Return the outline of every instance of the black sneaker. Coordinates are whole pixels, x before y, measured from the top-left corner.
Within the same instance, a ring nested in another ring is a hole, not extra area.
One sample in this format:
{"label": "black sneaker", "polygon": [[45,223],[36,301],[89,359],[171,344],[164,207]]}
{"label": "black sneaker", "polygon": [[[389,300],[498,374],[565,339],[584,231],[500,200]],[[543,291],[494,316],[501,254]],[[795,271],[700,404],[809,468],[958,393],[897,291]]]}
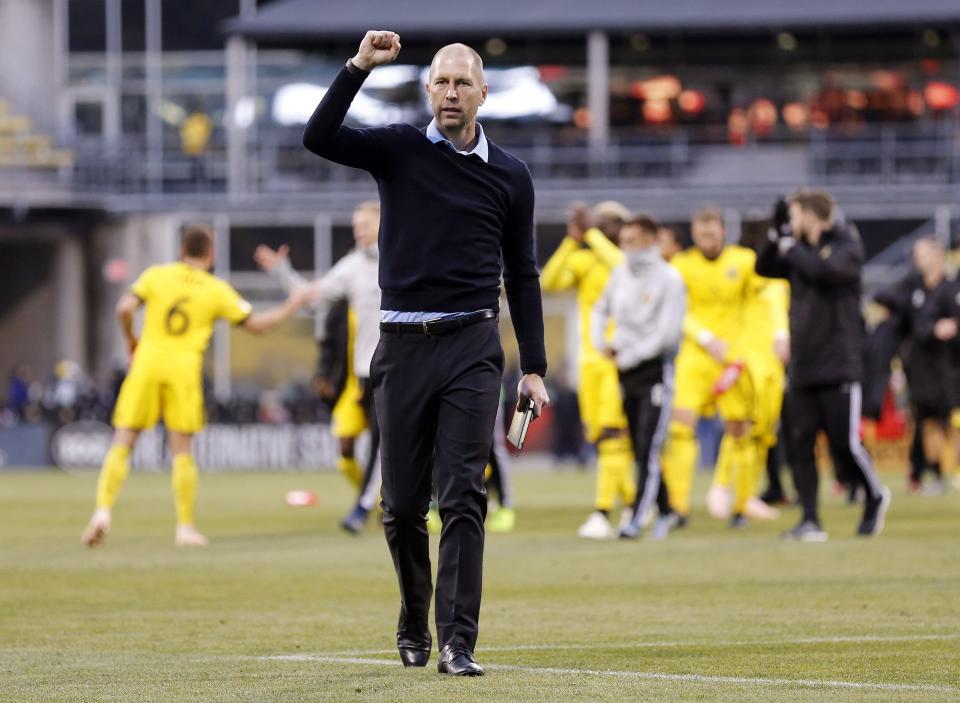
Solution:
{"label": "black sneaker", "polygon": [[824,542],[828,540],[828,535],[822,528],[818,522],[811,520],[803,521],[793,528],[783,533],[781,537],[785,541],[814,542]]}
{"label": "black sneaker", "polygon": [[734,529],[742,529],[748,527],[749,523],[748,519],[742,514],[738,513],[732,516],[730,523],[730,527]]}
{"label": "black sneaker", "polygon": [[882,486],[879,496],[867,499],[862,520],[857,530],[857,534],[861,536],[877,536],[882,532],[885,521],[885,517],[891,501],[891,493],[888,487]]}
{"label": "black sneaker", "polygon": [[357,505],[340,523],[341,528],[352,534],[359,534],[365,527],[368,515],[368,511],[361,506]]}
{"label": "black sneaker", "polygon": [[760,495],[760,500],[771,506],[783,505],[787,503],[786,495],[781,491],[774,490],[773,488],[768,488],[764,493]]}

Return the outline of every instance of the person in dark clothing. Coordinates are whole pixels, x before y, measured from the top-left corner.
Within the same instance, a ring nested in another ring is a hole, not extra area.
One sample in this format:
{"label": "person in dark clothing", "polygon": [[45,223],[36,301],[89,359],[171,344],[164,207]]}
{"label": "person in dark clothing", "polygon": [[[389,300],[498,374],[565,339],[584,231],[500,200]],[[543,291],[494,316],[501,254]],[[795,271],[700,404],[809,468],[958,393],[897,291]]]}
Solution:
{"label": "person in dark clothing", "polygon": [[397,632],[398,649],[404,666],[426,666],[432,646],[428,617],[433,588],[426,517],[430,499],[432,466],[437,466],[441,528],[435,611],[441,673],[475,676],[485,673],[474,657],[481,599],[486,496],[482,482],[490,452],[504,363],[497,322],[501,275],[518,341],[522,378],[517,392],[522,405],[533,401],[536,416],[548,399],[542,378],[546,372],[542,302],[534,249],[533,182],[526,165],[488,140],[475,117],[487,94],[480,55],[461,43],[442,48],[433,59],[425,87],[435,118],[425,129],[397,124],[383,128],[355,129],[342,126],[351,103],[372,69],[395,60],[401,48],[398,34],[371,30],[334,80],[306,126],[303,143],[311,152],[334,162],[368,171],[378,183],[382,216],[379,235],[380,337],[370,368],[381,437],[383,527],[400,585],[401,606]]}
{"label": "person in dark clothing", "polygon": [[757,259],[757,273],[763,276],[789,278],[791,285],[790,319],[791,347],[789,375],[790,389],[791,442],[794,446],[795,476],[804,514],[799,524],[784,534],[785,540],[824,541],[828,538],[821,526],[818,510],[818,479],[814,450],[817,433],[824,430],[835,458],[850,467],[867,492],[863,516],[857,531],[858,535],[878,535],[882,530],[890,498],[889,489],[882,485],[859,436],[862,394],[864,324],[860,309],[863,245],[851,227],[834,219],[834,201],[825,191],[803,190],[778,203],[769,239]]}

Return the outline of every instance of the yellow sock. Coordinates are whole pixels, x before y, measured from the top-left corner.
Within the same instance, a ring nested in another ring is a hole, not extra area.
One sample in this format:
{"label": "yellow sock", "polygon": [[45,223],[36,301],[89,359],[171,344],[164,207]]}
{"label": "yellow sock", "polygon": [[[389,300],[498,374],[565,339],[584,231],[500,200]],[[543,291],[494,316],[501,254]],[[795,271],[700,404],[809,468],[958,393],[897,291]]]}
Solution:
{"label": "yellow sock", "polygon": [[734,488],[734,498],[732,508],[733,514],[743,514],[747,502],[756,492],[757,479],[756,462],[756,450],[754,441],[749,437],[731,438],[731,471]]}
{"label": "yellow sock", "polygon": [[713,484],[722,486],[729,487],[732,479],[733,439],[727,432],[722,437],[720,444],[713,479]]}
{"label": "yellow sock", "polygon": [[337,467],[341,474],[355,487],[359,489],[363,479],[363,473],[355,457],[341,457],[337,457]]}
{"label": "yellow sock", "polygon": [[620,498],[624,506],[632,505],[636,497],[637,489],[633,455],[631,443],[627,436],[618,436],[601,440],[598,444],[598,471],[603,470],[608,474],[612,491],[610,500],[611,506],[616,502],[616,498]]}
{"label": "yellow sock", "polygon": [[671,422],[669,437],[662,461],[663,478],[668,488],[670,503],[674,511],[683,516],[690,515],[691,493],[698,452],[698,448],[693,428],[681,422]]}
{"label": "yellow sock", "polygon": [[198,479],[197,469],[192,455],[185,453],[173,456],[172,482],[178,526],[194,525],[194,512]]}
{"label": "yellow sock", "polygon": [[104,459],[99,476],[96,499],[96,509],[112,509],[115,503],[121,487],[129,473],[129,460],[131,449],[123,445],[115,444],[110,447]]}

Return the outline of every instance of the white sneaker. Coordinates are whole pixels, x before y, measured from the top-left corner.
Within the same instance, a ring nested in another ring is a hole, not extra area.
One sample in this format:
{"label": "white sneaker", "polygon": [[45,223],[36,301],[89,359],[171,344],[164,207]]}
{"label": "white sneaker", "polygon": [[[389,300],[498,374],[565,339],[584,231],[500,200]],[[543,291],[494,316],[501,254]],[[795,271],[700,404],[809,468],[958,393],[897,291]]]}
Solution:
{"label": "white sneaker", "polygon": [[780,514],[779,510],[770,506],[756,497],[750,497],[745,505],[744,512],[747,517],[758,520],[774,520],[778,518]]}
{"label": "white sneaker", "polygon": [[720,520],[725,520],[730,518],[731,514],[731,504],[730,491],[728,487],[717,484],[712,484],[706,496],[706,501],[708,512],[713,518]]}
{"label": "white sneaker", "polygon": [[578,530],[577,535],[582,538],[600,540],[609,539],[613,538],[615,534],[606,516],[599,512],[593,512]]}
{"label": "white sneaker", "polygon": [[632,521],[633,517],[633,510],[630,508],[624,508],[621,513],[621,516],[618,527],[618,530],[622,530],[629,527]]}
{"label": "white sneaker", "polygon": [[175,542],[176,546],[207,546],[208,542],[207,538],[197,531],[193,525],[183,525],[176,528]]}
{"label": "white sneaker", "polygon": [[103,543],[104,538],[111,528],[111,513],[107,508],[96,509],[81,538],[82,544],[91,547],[98,546]]}

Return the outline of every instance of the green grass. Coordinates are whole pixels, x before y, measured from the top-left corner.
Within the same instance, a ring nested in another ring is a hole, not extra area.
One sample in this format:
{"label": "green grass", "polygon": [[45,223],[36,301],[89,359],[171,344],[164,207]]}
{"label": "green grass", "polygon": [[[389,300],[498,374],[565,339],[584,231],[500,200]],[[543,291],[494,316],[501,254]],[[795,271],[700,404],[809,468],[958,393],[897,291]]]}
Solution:
{"label": "green grass", "polygon": [[[391,564],[379,529],[354,539],[338,532],[335,523],[350,502],[349,491],[337,475],[243,474],[202,476],[198,522],[212,542],[205,551],[173,548],[172,501],[166,476],[134,474],[124,488],[107,544],[99,550],[81,549],[78,538],[91,509],[95,477],[45,473],[0,473],[0,700],[444,701],[533,700],[958,700],[960,685],[960,494],[934,499],[896,494],[885,534],[874,541],[853,538],[858,512],[828,497],[823,517],[832,540],[822,545],[781,544],[776,535],[797,518],[790,510],[779,521],[735,532],[708,519],[699,504],[691,526],[665,543],[587,543],[573,536],[592,502],[592,476],[584,474],[523,474],[514,479],[520,503],[516,533],[488,536],[479,660],[490,669],[482,679],[452,679],[428,670],[402,670],[392,648],[398,596]],[[322,496],[318,508],[287,509],[282,496],[292,488],[312,488]],[[846,689],[815,682],[856,682],[872,686]],[[694,679],[656,678],[658,674],[690,674]],[[882,689],[874,684],[920,687]]]}

